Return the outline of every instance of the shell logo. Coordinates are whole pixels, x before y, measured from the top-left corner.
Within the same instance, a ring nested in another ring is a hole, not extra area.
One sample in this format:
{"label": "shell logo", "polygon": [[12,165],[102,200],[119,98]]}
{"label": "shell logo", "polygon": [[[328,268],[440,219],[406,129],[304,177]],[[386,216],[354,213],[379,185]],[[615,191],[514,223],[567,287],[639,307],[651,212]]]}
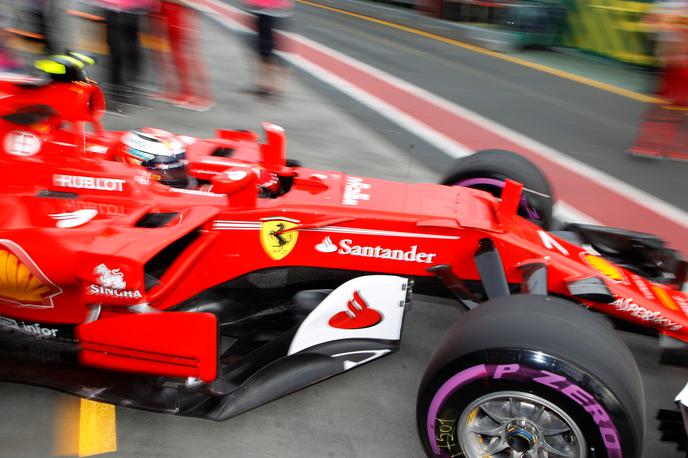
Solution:
{"label": "shell logo", "polygon": [[667,308],[675,311],[679,311],[679,307],[672,298],[670,294],[662,286],[656,285],[651,285],[652,290],[659,301]]}
{"label": "shell logo", "polygon": [[52,298],[60,294],[62,290],[50,281],[25,251],[13,241],[0,239],[0,304],[7,304],[40,308],[53,308]]}
{"label": "shell logo", "polygon": [[622,270],[614,264],[599,256],[586,253],[582,256],[590,266],[605,276],[619,283],[626,283],[626,278]]}

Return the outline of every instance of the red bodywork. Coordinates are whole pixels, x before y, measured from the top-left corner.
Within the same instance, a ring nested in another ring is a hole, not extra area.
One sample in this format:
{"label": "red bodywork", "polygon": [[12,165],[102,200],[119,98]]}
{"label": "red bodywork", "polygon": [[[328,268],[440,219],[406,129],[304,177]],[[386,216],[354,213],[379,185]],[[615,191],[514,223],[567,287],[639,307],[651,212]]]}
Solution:
{"label": "red bodywork", "polygon": [[[76,337],[82,342],[81,363],[106,368],[212,380],[215,376],[217,351],[215,316],[204,313],[140,313],[166,310],[214,286],[254,271],[282,266],[300,266],[425,277],[435,276],[427,268],[447,264],[455,276],[464,280],[481,280],[474,259],[481,239],[490,238],[500,254],[509,284],[521,284],[523,265],[538,263],[548,266],[548,293],[571,298],[568,286],[576,280],[598,277],[618,300],[610,304],[574,299],[581,304],[634,323],[657,328],[662,333],[688,342],[688,296],[673,285],[655,284],[546,232],[516,214],[521,186],[509,182],[501,200],[479,190],[430,184],[410,184],[353,176],[338,172],[285,166],[285,138],[280,128],[266,124],[267,142],[261,145],[255,133],[220,131],[217,139],[195,141],[187,148],[191,174],[212,183],[211,192],[173,189],[154,182],[144,169],[111,160],[110,153],[119,136],[99,129],[87,134],[80,123],[97,121],[100,115],[89,102],[95,86],[85,83],[57,83],[38,89],[24,89],[13,83],[0,83],[3,99],[0,116],[53,99],[58,110],[67,104],[66,97],[84,97],[81,112],[76,105],[52,118],[22,124],[0,118],[0,159],[3,169],[0,239],[0,316],[29,323],[40,322],[46,334],[52,325],[77,325]],[[259,198],[255,186],[266,171],[291,182],[290,190],[276,198]],[[161,254],[185,240],[153,285],[146,285],[146,275]],[[156,228],[144,223],[153,216],[169,214]],[[232,157],[213,156],[221,147],[235,150]],[[77,128],[61,126],[61,121],[71,121]]]}

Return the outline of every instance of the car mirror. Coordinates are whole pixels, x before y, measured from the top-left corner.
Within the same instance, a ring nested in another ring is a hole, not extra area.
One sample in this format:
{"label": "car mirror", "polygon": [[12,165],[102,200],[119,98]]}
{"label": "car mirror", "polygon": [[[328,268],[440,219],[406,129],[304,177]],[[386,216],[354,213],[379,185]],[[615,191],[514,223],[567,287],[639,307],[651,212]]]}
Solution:
{"label": "car mirror", "polygon": [[211,180],[213,192],[227,195],[230,205],[244,207],[252,207],[256,205],[258,195],[257,188],[258,177],[253,168],[249,167],[233,167],[213,176]]}

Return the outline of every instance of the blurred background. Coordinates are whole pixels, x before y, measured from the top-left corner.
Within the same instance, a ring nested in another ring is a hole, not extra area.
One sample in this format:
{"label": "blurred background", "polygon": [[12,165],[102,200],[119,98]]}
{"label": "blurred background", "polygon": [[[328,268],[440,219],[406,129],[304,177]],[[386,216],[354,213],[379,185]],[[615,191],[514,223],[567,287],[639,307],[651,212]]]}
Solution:
{"label": "blurred background", "polygon": [[[654,77],[664,66],[667,57],[684,51],[665,46],[667,41],[685,41],[688,11],[685,1],[575,0],[388,0],[362,2],[327,0],[325,4],[354,10],[384,5],[396,8],[401,13],[417,13],[424,17],[441,19],[447,24],[434,27],[448,29],[438,34],[464,40],[492,50],[527,55],[535,50],[570,56],[582,56],[644,75],[638,79],[649,82],[644,91],[655,91]],[[1,0],[0,7],[3,51],[0,69],[16,69],[20,61],[29,66],[36,54],[59,52],[66,46],[102,56],[111,55],[108,31],[116,33],[127,59],[117,65],[127,67],[138,57],[127,48],[130,40],[141,47],[141,61],[145,66],[151,59],[160,64],[159,58],[180,47],[191,47],[191,50],[178,50],[169,56],[178,73],[195,62],[185,62],[193,56],[198,37],[196,20],[183,1],[132,0]],[[250,12],[251,0],[240,4]],[[159,64],[157,71],[164,72],[166,67]],[[291,2],[285,1],[285,10],[291,8]],[[395,18],[414,18],[406,14]]]}

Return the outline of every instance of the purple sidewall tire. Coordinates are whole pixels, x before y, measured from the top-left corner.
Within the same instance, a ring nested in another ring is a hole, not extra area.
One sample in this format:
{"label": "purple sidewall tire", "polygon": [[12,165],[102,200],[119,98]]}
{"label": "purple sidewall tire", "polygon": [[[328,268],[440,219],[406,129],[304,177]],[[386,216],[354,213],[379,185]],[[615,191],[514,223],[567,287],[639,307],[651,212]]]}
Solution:
{"label": "purple sidewall tire", "polygon": [[471,155],[457,159],[439,183],[449,186],[461,186],[483,190],[499,198],[506,179],[510,179],[522,183],[525,188],[519,209],[520,215],[547,230],[551,229],[553,222],[552,216],[554,201],[553,193],[550,184],[542,172],[532,162],[516,153],[503,150],[483,150]]}
{"label": "purple sidewall tire", "polygon": [[424,447],[429,456],[464,456],[458,433],[463,412],[471,402],[485,395],[507,391],[535,395],[556,406],[568,415],[584,434],[589,454],[597,457],[634,458],[642,456],[645,414],[644,395],[639,371],[631,353],[605,320],[562,299],[542,296],[516,295],[489,301],[460,316],[443,340],[428,366],[419,390],[417,411],[418,431]]}

